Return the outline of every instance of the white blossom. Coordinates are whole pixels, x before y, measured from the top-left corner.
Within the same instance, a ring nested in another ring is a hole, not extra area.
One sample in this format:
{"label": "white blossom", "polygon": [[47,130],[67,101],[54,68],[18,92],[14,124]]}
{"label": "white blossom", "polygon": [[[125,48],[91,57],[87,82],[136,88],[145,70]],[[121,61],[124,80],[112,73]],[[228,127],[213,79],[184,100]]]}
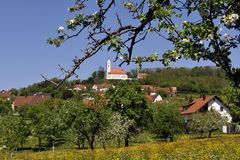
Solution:
{"label": "white blossom", "polygon": [[125,8],[130,9],[134,6],[133,5],[132,3],[126,3],[124,4]]}
{"label": "white blossom", "polygon": [[214,38],[213,34],[209,34],[208,37],[208,39],[212,40]]}
{"label": "white blossom", "polygon": [[98,14],[98,12],[95,12],[91,15],[94,16]]}
{"label": "white blossom", "polygon": [[200,39],[199,44],[203,45],[205,43],[201,40]]}
{"label": "white blossom", "polygon": [[234,13],[230,15],[232,20],[235,22],[235,21],[239,19],[239,15],[235,13]]}
{"label": "white blossom", "polygon": [[224,38],[228,39],[230,36],[228,33],[226,33],[222,36],[224,36]]}
{"label": "white blossom", "polygon": [[96,4],[98,5],[102,3],[102,0],[96,0]]}
{"label": "white blossom", "polygon": [[64,27],[63,26],[59,26],[57,30],[59,32],[57,33],[64,32]]}
{"label": "white blossom", "polygon": [[189,43],[190,41],[190,40],[185,38],[181,40],[183,41],[181,42],[185,43]]}
{"label": "white blossom", "polygon": [[176,61],[177,60],[181,57],[179,56],[176,56],[174,57]]}
{"label": "white blossom", "polygon": [[234,13],[227,15],[223,15],[221,18],[221,19],[224,23],[224,24],[229,26],[230,25],[231,25],[239,19],[239,15],[235,13]]}
{"label": "white blossom", "polygon": [[69,21],[70,26],[71,25],[75,23],[75,21],[76,20],[72,19],[70,20]]}
{"label": "white blossom", "polygon": [[121,61],[124,59],[123,56],[121,56],[119,57]]}

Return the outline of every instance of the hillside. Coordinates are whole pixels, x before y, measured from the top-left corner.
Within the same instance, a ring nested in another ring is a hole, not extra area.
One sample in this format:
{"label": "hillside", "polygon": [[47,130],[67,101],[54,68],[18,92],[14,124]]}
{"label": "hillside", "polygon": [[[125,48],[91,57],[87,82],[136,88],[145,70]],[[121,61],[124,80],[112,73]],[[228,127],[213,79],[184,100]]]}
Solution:
{"label": "hillside", "polygon": [[221,94],[224,88],[228,86],[228,82],[225,78],[224,72],[220,69],[219,69],[212,67],[207,66],[205,67],[195,67],[191,69],[189,68],[171,68],[153,69],[155,70],[147,69],[143,70],[148,73],[148,76],[144,79],[140,80],[142,84],[148,84],[156,86],[167,87],[174,86],[178,87],[178,92],[195,93],[216,94]]}

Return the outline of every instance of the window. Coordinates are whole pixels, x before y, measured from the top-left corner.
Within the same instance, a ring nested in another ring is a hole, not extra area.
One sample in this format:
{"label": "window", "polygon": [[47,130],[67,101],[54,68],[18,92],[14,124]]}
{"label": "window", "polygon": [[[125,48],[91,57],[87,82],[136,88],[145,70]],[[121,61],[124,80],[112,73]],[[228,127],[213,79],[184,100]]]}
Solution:
{"label": "window", "polygon": [[223,106],[221,106],[220,109],[220,111],[223,111]]}

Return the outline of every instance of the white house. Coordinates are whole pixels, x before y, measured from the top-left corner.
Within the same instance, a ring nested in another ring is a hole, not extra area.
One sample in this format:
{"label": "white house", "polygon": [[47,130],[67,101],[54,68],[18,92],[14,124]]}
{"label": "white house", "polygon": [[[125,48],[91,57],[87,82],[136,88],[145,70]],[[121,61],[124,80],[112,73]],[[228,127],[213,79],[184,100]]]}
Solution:
{"label": "white house", "polygon": [[73,90],[78,91],[86,91],[87,89],[86,85],[80,84],[75,84],[73,88]]}
{"label": "white house", "polygon": [[[220,98],[216,96],[208,96],[206,97],[197,99],[192,102],[181,108],[181,113],[184,117],[186,121],[187,120],[191,118],[191,114],[199,112],[204,112],[212,110],[214,110],[221,114],[222,117],[226,117],[227,118],[227,122],[230,123],[232,122],[232,116],[230,115],[230,111],[228,107],[224,105]],[[227,126],[223,126],[223,133],[228,133],[228,129]]]}
{"label": "white house", "polygon": [[111,63],[110,59],[107,60],[106,69],[107,67],[106,71],[107,69],[106,74],[106,79],[113,79],[126,80],[128,79],[127,72],[120,68],[111,68]]}
{"label": "white house", "polygon": [[155,103],[159,102],[163,100],[161,96],[159,94],[155,94],[153,95],[145,95],[146,99],[151,102]]}
{"label": "white house", "polygon": [[92,86],[92,90],[95,92],[105,92],[112,86],[110,84],[104,83],[102,84],[95,84]]}

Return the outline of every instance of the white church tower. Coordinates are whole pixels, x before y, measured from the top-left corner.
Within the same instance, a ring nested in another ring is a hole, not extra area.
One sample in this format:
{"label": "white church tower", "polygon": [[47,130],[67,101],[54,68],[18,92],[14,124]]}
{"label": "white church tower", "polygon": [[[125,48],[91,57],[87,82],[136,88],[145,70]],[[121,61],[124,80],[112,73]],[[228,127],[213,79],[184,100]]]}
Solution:
{"label": "white church tower", "polygon": [[112,60],[108,59],[106,64],[106,68],[107,72],[106,75],[106,79],[109,79],[109,73],[111,70],[111,61]]}
{"label": "white church tower", "polygon": [[127,72],[120,68],[112,68],[111,64],[111,60],[109,59],[108,58],[106,65],[106,73],[107,71],[106,75],[106,79],[115,79],[122,80],[126,80],[128,79]]}

